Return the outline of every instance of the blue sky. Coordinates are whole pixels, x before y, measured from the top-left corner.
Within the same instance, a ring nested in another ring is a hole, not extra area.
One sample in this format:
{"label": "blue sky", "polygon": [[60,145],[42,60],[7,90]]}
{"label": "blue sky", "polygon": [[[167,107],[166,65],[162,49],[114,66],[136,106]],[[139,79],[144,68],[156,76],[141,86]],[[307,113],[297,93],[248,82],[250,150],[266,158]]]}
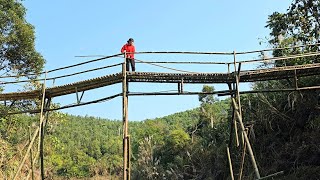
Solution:
{"label": "blue sky", "polygon": [[[77,58],[78,55],[110,55],[118,53],[121,47],[129,37],[135,38],[136,51],[200,51],[221,52],[244,51],[268,48],[266,43],[259,44],[260,40],[266,42],[269,32],[265,27],[268,16],[275,11],[285,12],[292,1],[287,0],[270,0],[258,1],[254,0],[240,1],[216,1],[212,0],[184,1],[171,1],[167,0],[157,1],[126,1],[100,1],[96,0],[86,1],[65,0],[45,1],[30,1],[22,1],[27,9],[27,21],[35,26],[36,36],[36,49],[43,55],[47,62],[45,69],[48,70],[89,60],[91,58]],[[197,96],[150,96],[146,97],[129,97],[129,120],[137,120],[159,117],[197,107],[199,104]],[[111,119],[121,119],[122,114],[121,97],[107,102],[63,110],[70,114],[96,116]],[[155,60],[209,60],[223,61],[226,59],[219,57],[200,57],[190,56],[186,57],[175,55],[168,56],[164,55],[137,55],[136,59]],[[87,101],[118,93],[122,90],[120,84],[110,87],[102,88],[89,92],[85,92],[83,101]],[[129,89],[133,91],[155,91],[176,89],[177,85],[141,84],[132,84]],[[81,76],[77,76],[64,80],[56,80],[56,85],[73,82],[120,71],[119,69],[101,71]],[[108,62],[101,62],[51,75],[59,75],[107,65],[109,63],[117,63],[123,60],[119,58]],[[54,102],[64,105],[76,102],[76,95],[70,95],[59,98],[55,98]],[[200,67],[194,66],[189,70],[198,71],[225,71],[219,67]],[[155,68],[138,64],[137,71],[161,71]],[[201,85],[187,85],[186,90],[201,91]],[[191,68],[182,66],[171,66],[176,68],[185,69]],[[215,85],[217,90],[224,85]],[[243,89],[250,88],[246,84]]]}

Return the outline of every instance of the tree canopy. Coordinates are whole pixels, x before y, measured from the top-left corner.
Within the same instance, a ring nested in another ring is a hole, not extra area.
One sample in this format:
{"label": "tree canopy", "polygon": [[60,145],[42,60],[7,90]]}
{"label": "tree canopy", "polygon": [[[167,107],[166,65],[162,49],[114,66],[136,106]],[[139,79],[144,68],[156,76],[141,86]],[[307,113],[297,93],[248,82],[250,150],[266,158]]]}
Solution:
{"label": "tree canopy", "polygon": [[[288,9],[286,13],[275,12],[269,16],[266,27],[267,27],[271,30],[270,35],[269,43],[274,47],[281,47],[299,45],[309,44],[320,43],[320,0],[294,0]],[[314,51],[318,50],[319,46],[310,46],[303,48],[297,48],[282,50],[277,50],[273,51],[273,56],[281,56],[306,52]],[[293,64],[314,63],[320,62],[319,56],[316,58],[301,58],[297,60],[293,61]],[[281,60],[275,63],[278,67],[285,64]]]}
{"label": "tree canopy", "polygon": [[41,71],[44,65],[45,61],[41,55],[35,49],[35,35],[34,28],[31,24],[27,22],[25,18],[26,10],[20,1],[16,0],[0,0],[0,70],[6,74],[23,74],[33,72],[37,73],[37,72]]}

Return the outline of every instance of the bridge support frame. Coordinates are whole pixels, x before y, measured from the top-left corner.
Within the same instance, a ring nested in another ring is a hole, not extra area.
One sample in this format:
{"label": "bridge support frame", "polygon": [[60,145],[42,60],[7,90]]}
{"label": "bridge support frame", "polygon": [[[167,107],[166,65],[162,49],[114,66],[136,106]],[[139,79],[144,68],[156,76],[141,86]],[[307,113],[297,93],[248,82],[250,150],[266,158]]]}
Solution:
{"label": "bridge support frame", "polygon": [[[41,175],[41,179],[45,179],[44,161],[44,142],[45,130],[48,120],[49,112],[47,111],[45,111],[45,113],[42,118],[43,119],[40,125],[40,143],[39,141],[40,147],[40,159]],[[46,98],[45,102],[45,109],[49,109],[50,107],[51,102],[51,98]]]}
{"label": "bridge support frame", "polygon": [[[256,179],[260,179],[260,175],[258,167],[255,158],[248,136],[246,129],[243,123],[242,115],[242,111],[240,97],[239,85],[240,79],[240,75],[241,63],[239,63],[238,69],[237,71],[236,53],[234,50],[234,70],[235,82],[233,88],[235,92],[235,94],[231,94],[232,105],[233,111],[233,117],[237,117],[236,118],[240,126],[241,134],[242,138],[243,137],[244,141],[242,141],[242,148],[244,148],[244,152],[247,148],[250,157],[253,168],[255,173]],[[235,124],[235,129],[236,139],[239,143],[238,139],[237,130],[237,123],[233,120],[232,120]],[[232,167],[230,164],[230,168],[231,176],[233,176]],[[240,173],[240,175],[238,179],[241,180],[242,173]],[[229,143],[229,145],[228,149],[232,148],[231,147],[231,143]],[[229,83],[229,88],[230,90],[231,86]],[[229,161],[231,164],[231,157]],[[241,167],[239,171],[242,171]],[[239,147],[238,142],[237,144]],[[232,136],[232,134],[229,135]],[[232,140],[232,138],[229,139]],[[232,130],[232,125],[231,128]]]}
{"label": "bridge support frame", "polygon": [[[42,92],[41,105],[40,116],[39,125],[36,129],[32,137],[31,136],[31,129],[29,129],[29,145],[25,154],[25,155],[22,160],[15,175],[13,179],[17,179],[19,175],[24,163],[29,155],[30,155],[30,159],[31,165],[28,174],[26,179],[29,179],[31,173],[32,179],[34,179],[34,168],[33,168],[37,158],[36,158],[39,154],[40,162],[40,167],[41,179],[45,179],[44,166],[44,155],[43,151],[44,143],[44,130],[46,126],[48,119],[49,111],[45,110],[50,108],[51,100],[51,98],[46,98],[46,90],[45,92],[46,86],[46,76],[42,87]],[[35,158],[33,158],[33,154],[32,149],[34,143],[37,136],[37,134],[39,139],[37,152],[35,156]]]}

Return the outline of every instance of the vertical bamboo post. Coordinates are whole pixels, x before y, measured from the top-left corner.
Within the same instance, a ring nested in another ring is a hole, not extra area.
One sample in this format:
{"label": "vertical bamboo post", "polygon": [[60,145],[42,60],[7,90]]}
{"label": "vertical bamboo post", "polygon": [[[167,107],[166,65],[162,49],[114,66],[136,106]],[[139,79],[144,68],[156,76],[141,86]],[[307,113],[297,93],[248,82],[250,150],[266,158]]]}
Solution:
{"label": "vertical bamboo post", "polygon": [[[30,151],[30,155],[31,169],[31,176],[32,180],[34,180],[34,173],[33,158],[33,152],[31,147]],[[31,143],[31,126],[29,126],[29,143]]]}
{"label": "vertical bamboo post", "polygon": [[[238,127],[236,119],[236,110],[233,108],[234,111],[233,110],[234,115],[233,113],[234,120],[233,118],[234,129],[236,138],[236,145],[238,148],[240,144],[239,142]],[[234,92],[233,96],[231,96],[231,99],[235,97],[236,97],[236,83],[232,83],[232,87]],[[231,101],[231,106],[233,107],[232,102]]]}
{"label": "vertical bamboo post", "polygon": [[128,119],[127,115],[128,113],[128,109],[127,111],[128,106],[127,101],[128,103],[127,88],[127,82],[126,73],[127,75],[126,68],[126,51],[124,54],[124,62],[122,66],[122,71],[123,79],[122,86],[123,94],[122,92],[123,100],[123,179],[126,180],[128,179],[128,143],[127,139],[128,133]]}
{"label": "vertical bamboo post", "polygon": [[183,89],[184,83],[184,79],[182,77],[181,82],[181,84],[180,89],[181,87],[180,91],[182,94],[184,90]]}
{"label": "vertical bamboo post", "polygon": [[[235,51],[233,52],[234,56],[234,70],[235,82],[233,84],[233,90],[236,92],[233,94],[233,98],[235,98],[239,95],[237,94],[238,92],[238,87],[237,83],[238,77],[237,78],[238,72],[237,74],[236,59],[236,53]],[[239,147],[240,143],[239,144],[238,128],[236,120],[234,119],[235,134],[236,136],[236,146]],[[233,117],[237,116],[235,114],[235,113],[236,110],[232,112],[234,113]]]}
{"label": "vertical bamboo post", "polygon": [[131,142],[131,139],[129,134],[127,138],[128,144],[128,180],[132,179],[131,178],[131,158],[130,160],[131,154],[131,144],[130,146]]}
{"label": "vertical bamboo post", "polygon": [[126,135],[127,143],[127,162],[128,160],[127,165],[127,180],[130,180],[131,178],[130,174],[131,176],[130,157],[131,150],[130,147],[131,149],[130,142],[129,128],[128,117],[128,106],[129,102],[128,101],[129,101],[128,97],[129,89],[129,83],[126,79],[126,86],[127,92],[126,96],[127,102],[126,105],[127,103],[126,110],[126,131],[127,137]]}
{"label": "vertical bamboo post", "polygon": [[[234,130],[235,132],[235,136],[236,144],[237,148],[239,146],[239,142],[238,135],[237,126],[235,118],[235,111],[236,111],[233,106],[232,101],[231,103],[231,107],[233,107],[232,110],[232,115],[230,123],[230,135],[229,144],[229,148],[231,148],[233,137],[232,139],[233,131]],[[233,89],[230,83],[228,83],[229,91],[232,92],[235,90],[235,88],[233,83]],[[231,93],[231,98],[235,97],[234,96],[234,93]]]}
{"label": "vertical bamboo post", "polygon": [[[236,110],[236,115],[237,115],[241,130],[241,132],[244,137],[245,142],[247,147],[248,147],[249,154],[253,165],[256,177],[258,180],[260,177],[260,175],[256,162],[251,145],[248,137],[246,131],[245,133],[245,128],[242,119],[242,112],[240,98],[239,84],[240,78],[240,73],[241,63],[239,63],[239,67],[237,72],[236,52],[235,51],[233,52],[234,56],[234,68],[236,80],[236,96],[232,99],[233,105]],[[237,99],[237,103],[235,102],[235,97]],[[244,144],[243,145],[244,147]]]}
{"label": "vertical bamboo post", "polygon": [[[41,171],[41,175],[42,179],[45,179],[44,161],[44,140],[45,132],[45,128],[47,124],[49,113],[50,112],[46,111],[43,116],[43,120],[41,124],[41,130],[40,147],[40,159]],[[46,101],[45,105],[45,109],[48,109],[50,107],[51,99],[52,98],[47,98]]]}
{"label": "vertical bamboo post", "polygon": [[44,145],[43,140],[44,142],[44,125],[42,120],[42,123],[40,125],[40,132],[39,130],[40,136],[39,134],[40,138],[40,162],[41,178],[43,180],[44,178],[44,155],[43,151]]}
{"label": "vertical bamboo post", "polygon": [[[48,120],[49,116],[49,111],[46,111],[45,117],[46,116],[45,118],[44,127],[46,129],[48,121],[50,120]],[[46,109],[49,109],[51,104],[51,98],[47,98]]]}
{"label": "vertical bamboo post", "polygon": [[230,175],[231,175],[231,179],[234,180],[233,170],[232,165],[230,154],[229,147],[227,147],[227,153],[229,165]]}
{"label": "vertical bamboo post", "polygon": [[46,89],[46,81],[47,71],[45,74],[44,82],[42,88],[42,95],[41,108],[40,115],[39,132],[39,146],[38,144],[40,155],[40,163],[41,179],[44,179],[44,165],[43,144],[44,132],[43,127],[44,127],[43,123],[44,119],[44,115],[43,114],[46,101],[45,95]]}
{"label": "vertical bamboo post", "polygon": [[242,115],[241,108],[240,110],[241,106],[240,99],[239,84],[240,76],[240,71],[241,63],[239,63],[239,69],[237,70],[236,54],[235,50],[234,52],[233,50],[234,58],[234,69],[236,84],[235,82],[236,92],[236,96],[235,96],[237,100],[239,111],[240,115]]}

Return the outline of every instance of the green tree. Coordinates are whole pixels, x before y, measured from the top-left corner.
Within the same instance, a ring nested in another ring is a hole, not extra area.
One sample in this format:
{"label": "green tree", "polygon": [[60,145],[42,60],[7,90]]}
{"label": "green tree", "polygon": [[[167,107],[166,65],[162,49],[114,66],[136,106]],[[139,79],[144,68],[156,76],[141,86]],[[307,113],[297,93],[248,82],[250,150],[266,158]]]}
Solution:
{"label": "green tree", "polygon": [[[267,27],[271,30],[269,43],[275,47],[283,47],[291,45],[298,45],[318,43],[320,42],[320,0],[294,0],[286,13],[282,13],[276,12],[269,16],[266,27]],[[273,56],[282,56],[292,54],[296,54],[300,53],[313,51],[317,51],[318,46],[310,46],[303,48],[297,48],[281,50],[277,50],[273,51]],[[307,58],[298,58],[292,61],[290,61],[289,65],[309,63],[316,63],[320,62],[320,57],[309,57]],[[274,65],[279,66],[287,65],[284,61],[276,61]]]}
{"label": "green tree", "polygon": [[37,73],[41,71],[43,67],[45,62],[42,56],[35,49],[35,44],[34,27],[29,23],[25,20],[26,10],[22,4],[20,0],[0,0],[0,71],[1,71],[7,74],[13,74],[11,73],[21,74],[33,72]]}
{"label": "green tree", "polygon": [[294,0],[286,13],[282,14],[282,13],[275,12],[270,16],[266,27],[269,27],[271,30],[270,36],[271,35],[270,43],[277,45],[282,42],[280,36],[287,37],[293,37],[296,44],[301,43],[299,42],[306,43],[312,43],[319,42],[320,34],[320,13],[319,15],[320,9],[320,0]]}
{"label": "green tree", "polygon": [[[213,104],[215,101],[215,99],[213,95],[211,94],[199,94],[199,101],[202,103]],[[213,86],[204,85],[202,91],[204,93],[213,93],[215,89],[214,88]]]}

